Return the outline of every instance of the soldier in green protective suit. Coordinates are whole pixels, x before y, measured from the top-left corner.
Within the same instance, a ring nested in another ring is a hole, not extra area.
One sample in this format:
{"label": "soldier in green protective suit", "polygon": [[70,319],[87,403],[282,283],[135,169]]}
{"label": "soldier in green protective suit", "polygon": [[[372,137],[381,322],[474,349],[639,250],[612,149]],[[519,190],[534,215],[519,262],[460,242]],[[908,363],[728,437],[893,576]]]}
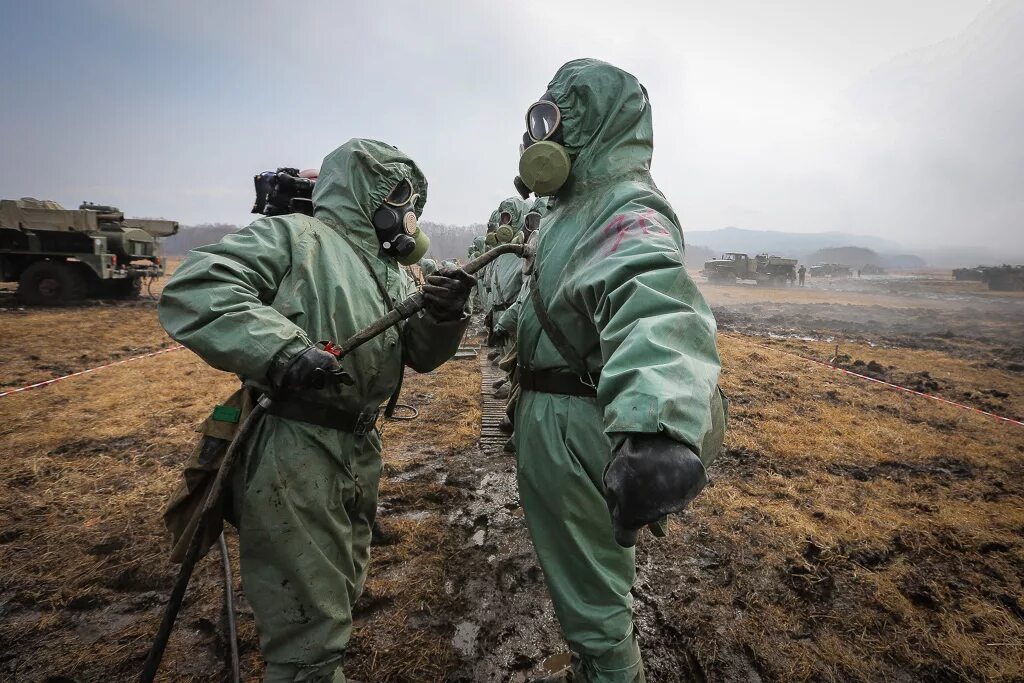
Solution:
{"label": "soldier in green protective suit", "polygon": [[[521,273],[520,280],[520,291],[515,300],[500,316],[496,317],[494,327],[497,334],[501,337],[508,337],[514,341],[518,323],[519,313],[524,300],[528,303],[529,276],[531,272],[532,260],[520,261]],[[547,213],[548,197],[536,197],[525,214],[523,228],[524,242],[536,248],[542,219]]]}
{"label": "soldier in green protective suit", "polygon": [[[496,386],[495,397],[507,397],[506,413],[498,427],[506,433],[511,434],[514,429],[514,415],[520,392],[516,372],[518,361],[518,351],[515,338],[519,314],[523,301],[527,300],[532,261],[528,259],[518,263],[520,287],[515,300],[507,309],[494,317],[494,336],[502,345],[504,356],[498,365],[508,373],[507,383],[504,387]],[[521,239],[535,251],[538,238],[541,220],[547,209],[547,197],[540,197],[527,204],[528,208],[523,220],[523,230],[515,239]],[[507,452],[515,452],[514,439],[510,437],[503,448]]]}
{"label": "soldier in green protective suit", "polygon": [[[522,260],[514,254],[503,254],[490,264],[487,274],[490,292],[490,309],[492,313],[492,327],[502,313],[515,301],[522,286]],[[511,197],[502,201],[499,207],[499,225],[495,232],[498,243],[505,244],[514,241],[515,237],[522,232],[527,205],[520,197]],[[505,346],[508,339],[500,339],[492,335],[492,345],[500,347],[507,352]]]}
{"label": "soldier in green protective suit", "polygon": [[[477,277],[482,297],[483,312],[486,316],[490,314],[491,296],[489,277],[490,268],[492,264],[488,264],[483,270],[478,273]],[[496,233],[498,225],[498,218],[499,212],[496,208],[488,219],[486,232],[484,236],[484,251],[489,250],[499,245]]]}
{"label": "soldier in green protective suit", "polygon": [[[482,277],[477,277],[478,282],[476,289],[476,311],[482,311],[484,304],[484,297],[485,291]],[[480,235],[474,238],[473,247],[475,255],[474,258],[484,254],[488,249],[486,242],[486,236]]]}
{"label": "soldier in green protective suit", "polygon": [[714,317],[685,270],[683,235],[677,216],[649,174],[653,145],[651,108],[645,88],[632,76],[604,62],[584,58],[559,68],[540,101],[529,107],[517,188],[552,198],[538,245],[527,301],[521,302],[517,334],[521,394],[515,414],[519,488],[525,515],[563,633],[576,656],[573,680],[592,683],[645,681],[640,651],[633,627],[631,590],[635,575],[634,546],[638,532],[650,523],[662,531],[665,515],[685,508],[707,483],[705,466],[718,454],[724,433],[725,406],[717,385],[720,368]]}
{"label": "soldier in green protective suit", "polygon": [[[159,319],[169,334],[217,368],[237,374],[249,385],[278,397],[247,444],[230,486],[239,537],[243,588],[253,608],[266,667],[265,681],[345,682],[341,661],[352,630],[352,607],[364,587],[381,470],[381,440],[375,425],[378,409],[396,389],[404,364],[423,372],[437,367],[455,353],[468,322],[463,310],[474,279],[461,271],[442,271],[427,278],[424,290],[426,310],[357,349],[342,362],[351,384],[324,387],[321,377],[339,370],[337,358],[316,346],[318,340],[343,340],[386,313],[394,303],[411,293],[411,283],[398,266],[417,262],[427,247],[416,223],[426,200],[426,181],[416,164],[398,149],[375,140],[351,140],[325,158],[313,193],[314,217],[295,214],[260,219],[217,244],[194,250],[166,285],[159,306]],[[416,241],[411,250],[401,233]]]}

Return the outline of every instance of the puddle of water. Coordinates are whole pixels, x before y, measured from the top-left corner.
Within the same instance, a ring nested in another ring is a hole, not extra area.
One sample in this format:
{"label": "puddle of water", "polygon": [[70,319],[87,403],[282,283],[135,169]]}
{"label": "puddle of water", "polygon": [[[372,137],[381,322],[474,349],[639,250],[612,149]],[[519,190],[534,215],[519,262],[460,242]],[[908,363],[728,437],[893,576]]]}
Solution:
{"label": "puddle of water", "polygon": [[540,668],[545,675],[553,675],[567,671],[571,665],[571,659],[572,655],[568,652],[564,652],[549,657],[541,663]]}
{"label": "puddle of water", "polygon": [[456,627],[452,642],[455,649],[464,657],[471,657],[475,654],[476,648],[476,641],[480,630],[480,626],[472,622],[464,621],[459,623]]}

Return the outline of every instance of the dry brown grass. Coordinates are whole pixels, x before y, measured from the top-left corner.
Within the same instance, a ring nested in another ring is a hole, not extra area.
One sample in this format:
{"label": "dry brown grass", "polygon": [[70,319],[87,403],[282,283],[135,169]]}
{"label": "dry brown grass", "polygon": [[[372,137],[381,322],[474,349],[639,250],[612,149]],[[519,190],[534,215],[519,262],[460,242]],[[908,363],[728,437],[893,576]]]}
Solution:
{"label": "dry brown grass", "polygon": [[[751,660],[763,681],[1020,681],[1024,675],[1024,429],[857,380],[764,347],[765,343],[821,358],[832,355],[834,344],[722,337],[723,386],[733,399],[728,452],[712,472],[716,482],[664,542],[643,542],[640,555],[667,621],[691,642],[711,680],[728,680],[736,659]],[[0,678],[41,680],[60,675],[84,681],[125,680],[137,673],[173,576],[159,513],[178,476],[200,418],[235,387],[235,378],[212,371],[187,351],[178,351],[0,400]],[[478,370],[471,360],[428,375],[409,374],[404,398],[422,411],[416,422],[389,422],[385,428],[384,528],[397,542],[374,549],[366,598],[358,608],[349,671],[354,677],[376,681],[442,681],[457,665],[451,641],[452,599],[443,568],[457,561],[459,550],[443,519],[461,502],[456,488],[442,485],[430,462],[473,445],[479,432]],[[201,681],[220,671],[218,564],[211,557],[201,564],[167,655],[164,680]],[[841,351],[912,374],[926,370],[950,391],[1003,390],[1006,409],[1021,411],[1023,390],[1012,374],[942,353],[844,344]],[[258,677],[261,667],[251,616],[243,605],[240,627],[245,673]],[[54,319],[69,331],[88,322],[69,310]],[[660,643],[644,641],[652,654]]]}
{"label": "dry brown grass", "polygon": [[174,344],[157,322],[153,304],[133,305],[97,305],[65,309],[37,309],[0,312],[0,324],[3,330],[0,340],[0,389],[25,385],[97,366],[111,361],[147,353]]}
{"label": "dry brown grass", "polygon": [[[168,548],[159,515],[168,495],[178,484],[181,466],[195,440],[194,426],[237,385],[234,377],[211,370],[190,352],[176,351],[0,400],[0,614],[0,678],[43,680],[50,676],[66,676],[85,681],[127,680],[137,674],[177,567],[167,561]],[[386,524],[398,543],[375,550],[367,601],[362,605],[353,646],[352,671],[373,681],[441,681],[453,658],[449,634],[433,625],[415,625],[409,616],[436,613],[444,604],[441,569],[448,548],[444,529],[437,516],[427,519],[393,519]],[[421,408],[421,419],[410,423],[389,423],[385,430],[388,470],[392,473],[475,442],[479,421],[477,368],[473,363],[451,364],[437,374],[408,376],[405,399]],[[204,681],[221,671],[217,623],[220,617],[219,568],[214,554],[200,564],[166,656],[161,680]],[[413,481],[397,484],[384,481],[383,494],[418,509],[440,509],[446,503],[443,486]],[[253,621],[244,604],[239,626],[245,672],[257,677],[262,669]],[[89,317],[67,310],[51,314],[66,327],[90,325]],[[425,437],[433,445],[431,454],[416,446]]]}
{"label": "dry brown grass", "polygon": [[[0,400],[0,481],[0,526],[2,530],[0,587],[7,615],[0,625],[0,649],[15,660],[15,679],[42,680],[48,676],[73,675],[83,680],[116,680],[136,670],[155,628],[160,593],[168,588],[175,569],[166,559],[167,548],[159,515],[167,496],[179,480],[179,469],[194,439],[193,426],[236,385],[233,377],[212,371],[189,352],[178,351]],[[168,652],[168,670],[176,680],[201,680],[194,662],[210,662],[203,638],[186,627]],[[214,588],[215,562],[204,563],[188,602],[200,606],[184,623],[216,622],[219,596]]]}
{"label": "dry brown grass", "polygon": [[[869,372],[865,366],[872,361],[879,363],[886,369],[882,376],[885,380],[1018,420],[1024,420],[1024,395],[1019,374],[1006,372],[987,360],[957,357],[939,351],[886,347],[854,342],[830,342],[793,339],[768,339],[749,341],[829,363],[839,353],[850,357],[840,364],[862,374]],[[865,365],[853,365],[858,359]]]}
{"label": "dry brown grass", "polygon": [[[662,609],[688,631],[712,681],[726,674],[729,657],[748,657],[765,680],[955,680],[1016,681],[1024,674],[1024,546],[1024,429],[916,397],[896,393],[763,348],[739,337],[722,339],[723,385],[733,400],[728,453],[718,462],[716,483],[697,504],[693,515],[678,522],[669,543],[649,545],[650,552],[672,566],[672,558],[693,558],[674,579],[693,584],[693,591],[673,592]],[[913,352],[903,352],[902,363],[914,365]]]}
{"label": "dry brown grass", "polygon": [[130,301],[92,301],[83,305],[64,308],[14,308],[0,312],[0,390],[26,385],[83,370],[116,360],[139,355],[173,345],[173,341],[164,332],[155,315],[155,299],[161,291],[169,276],[180,263],[180,259],[172,259],[167,266],[168,275],[155,281],[141,299]]}

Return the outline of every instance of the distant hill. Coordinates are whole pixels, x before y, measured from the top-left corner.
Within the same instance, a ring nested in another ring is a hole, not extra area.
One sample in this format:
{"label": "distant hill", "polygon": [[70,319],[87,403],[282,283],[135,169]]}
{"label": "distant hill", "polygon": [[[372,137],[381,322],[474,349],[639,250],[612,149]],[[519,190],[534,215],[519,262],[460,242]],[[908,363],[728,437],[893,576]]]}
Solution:
{"label": "distant hill", "polygon": [[904,254],[880,254],[871,249],[853,246],[820,249],[806,256],[803,260],[808,264],[823,263],[834,263],[847,265],[855,269],[862,268],[869,265],[878,266],[888,269],[913,269],[927,266],[925,260],[917,256]]}
{"label": "distant hill", "polygon": [[885,266],[883,257],[873,250],[861,247],[847,246],[820,249],[810,254],[804,259],[808,264],[823,263],[834,263],[846,265],[856,268],[861,268],[866,265]]}
{"label": "distant hill", "polygon": [[841,232],[796,233],[790,232],[746,229],[734,227],[726,227],[721,229],[705,231],[687,230],[685,234],[687,244],[699,244],[716,252],[735,251],[750,253],[759,253],[767,251],[780,256],[801,257],[822,249],[856,245],[884,253],[895,253],[905,250],[900,244],[878,237]]}
{"label": "distant hill", "polygon": [[912,269],[927,266],[926,261],[918,256],[907,253],[902,245],[882,238],[842,232],[794,233],[779,231],[765,231],[729,227],[716,230],[686,232],[687,250],[694,244],[703,246],[716,254],[732,251],[754,254],[768,252],[774,255],[795,258],[806,264],[821,263],[841,263],[855,268],[867,265],[876,265],[889,269]]}

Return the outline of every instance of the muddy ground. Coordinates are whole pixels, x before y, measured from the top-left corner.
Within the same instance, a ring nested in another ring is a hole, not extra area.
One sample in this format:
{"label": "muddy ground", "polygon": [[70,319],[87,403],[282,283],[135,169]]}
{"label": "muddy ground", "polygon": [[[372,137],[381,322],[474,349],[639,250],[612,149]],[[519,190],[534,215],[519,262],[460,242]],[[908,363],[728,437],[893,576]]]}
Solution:
{"label": "muddy ground", "polygon": [[[727,448],[712,470],[714,483],[688,512],[673,519],[667,539],[643,538],[638,549],[636,616],[651,681],[1020,681],[1024,670],[1024,428],[860,380],[806,361],[824,360],[1009,416],[1024,414],[1024,395],[1017,363],[1024,299],[983,293],[970,284],[925,277],[822,283],[803,290],[701,285],[721,321],[722,385],[733,400]],[[137,673],[174,575],[158,516],[204,414],[234,387],[234,378],[210,370],[184,350],[119,366],[0,400],[0,681],[131,681]],[[380,507],[384,539],[376,546],[345,671],[368,681],[524,681],[542,672],[541,661],[564,650],[515,492],[514,457],[480,444],[481,388],[489,386],[491,367],[472,358],[409,379],[402,399],[420,410],[418,420],[384,425],[385,471]],[[36,381],[171,343],[157,331],[151,301],[130,317],[112,302],[56,311],[0,310],[1,386]],[[224,680],[225,641],[216,553],[201,564],[167,655],[162,681]],[[239,583],[235,563],[243,673],[252,681],[262,672],[255,629]],[[57,329],[61,340],[76,339],[75,355],[51,341]]]}

